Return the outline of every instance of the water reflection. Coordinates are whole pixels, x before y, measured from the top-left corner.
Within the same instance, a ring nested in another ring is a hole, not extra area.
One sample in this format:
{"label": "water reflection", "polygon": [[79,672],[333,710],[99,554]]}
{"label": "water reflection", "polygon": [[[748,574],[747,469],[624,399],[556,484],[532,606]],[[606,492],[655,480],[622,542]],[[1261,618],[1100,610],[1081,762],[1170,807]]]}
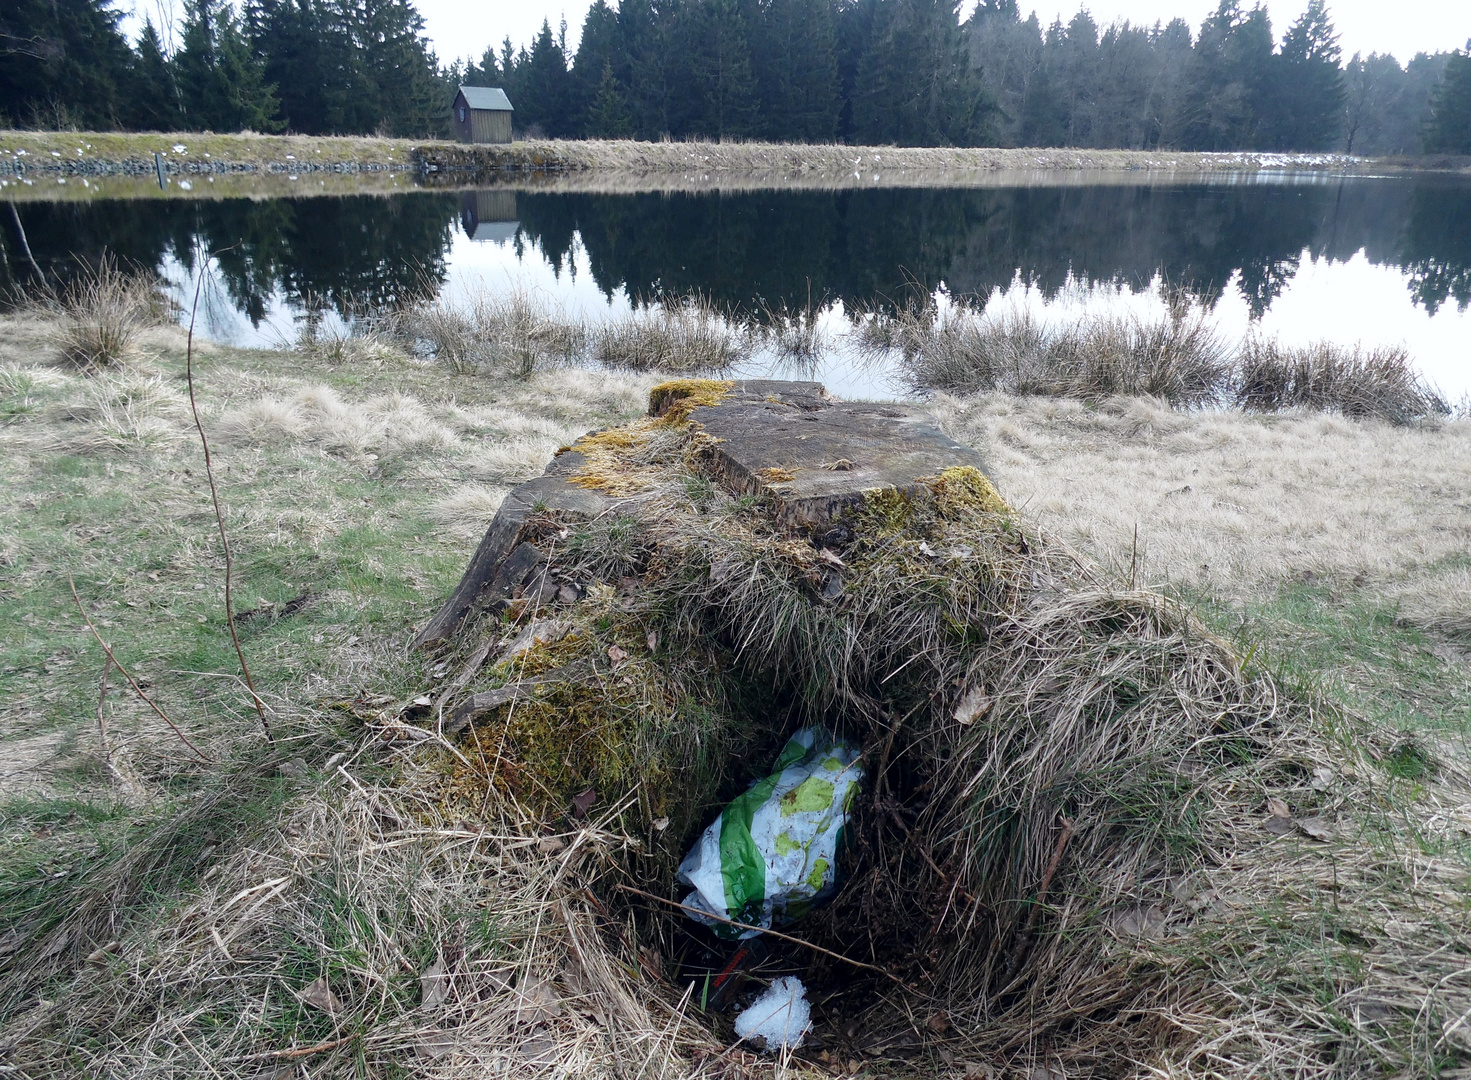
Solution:
{"label": "water reflection", "polygon": [[[229,303],[257,330],[307,306],[348,314],[359,305],[391,304],[447,284],[468,286],[472,268],[509,268],[576,308],[587,308],[590,289],[615,308],[695,291],[731,309],[883,306],[944,285],[953,296],[1024,292],[1043,304],[1091,288],[1103,303],[1165,283],[1217,311],[1239,331],[1273,314],[1301,309],[1320,324],[1287,328],[1297,337],[1332,337],[1360,311],[1368,288],[1381,339],[1434,348],[1436,370],[1466,370],[1466,347],[1446,344],[1445,318],[1464,329],[1471,300],[1471,183],[1451,175],[1379,178],[1257,177],[954,189],[880,189],[604,194],[509,189],[286,199],[144,200],[16,204],[31,250],[47,275],[62,280],[107,252],[130,262],[192,274],[200,248],[217,251],[220,286]],[[22,284],[28,272],[13,229],[5,230],[3,275]],[[1318,299],[1307,308],[1285,294],[1310,282]],[[1341,273],[1346,307],[1335,315],[1330,282]],[[1374,269],[1373,286],[1357,267]]]}

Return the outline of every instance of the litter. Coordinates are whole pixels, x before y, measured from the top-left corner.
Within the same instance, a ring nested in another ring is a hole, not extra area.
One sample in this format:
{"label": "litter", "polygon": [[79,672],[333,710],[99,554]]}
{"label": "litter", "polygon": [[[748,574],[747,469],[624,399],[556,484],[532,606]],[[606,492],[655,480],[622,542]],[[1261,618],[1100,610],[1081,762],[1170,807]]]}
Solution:
{"label": "litter", "polygon": [[814,729],[803,729],[790,738],[776,762],[772,773],[732,801],[698,839],[679,867],[678,878],[695,889],[683,900],[690,917],[712,927],[717,935],[728,939],[751,938],[761,931],[730,926],[726,919],[761,928],[799,919],[832,892],[842,831],[862,777],[859,751]]}
{"label": "litter", "polygon": [[734,1027],[737,1036],[745,1040],[764,1039],[766,1050],[773,1051],[798,1048],[811,1026],[810,1006],[806,998],[806,988],[799,978],[790,975],[776,978],[766,991],[736,1017]]}

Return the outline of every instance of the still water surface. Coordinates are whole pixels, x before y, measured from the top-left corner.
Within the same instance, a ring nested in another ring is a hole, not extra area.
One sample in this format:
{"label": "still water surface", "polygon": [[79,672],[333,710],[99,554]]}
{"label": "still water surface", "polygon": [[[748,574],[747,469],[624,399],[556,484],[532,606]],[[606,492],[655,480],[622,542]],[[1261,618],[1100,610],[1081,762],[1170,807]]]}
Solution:
{"label": "still water surface", "polygon": [[[908,299],[918,290],[1028,308],[1047,319],[1110,311],[1162,313],[1161,286],[1185,291],[1208,312],[1228,342],[1258,332],[1292,343],[1403,344],[1432,382],[1454,401],[1471,391],[1471,180],[1454,176],[1336,177],[1291,174],[1122,180],[1115,176],[990,181],[983,187],[598,194],[521,189],[256,199],[138,199],[16,204],[33,252],[46,271],[61,274],[104,253],[163,270],[181,300],[191,295],[200,249],[219,252],[209,271],[202,325],[210,337],[238,344],[279,344],[292,339],[309,304],[346,314],[356,304],[396,303],[427,283],[449,295],[528,288],[571,317],[600,318],[667,296],[698,293],[732,309],[816,307],[835,347],[814,373],[842,394],[894,393],[887,373],[859,367],[841,343],[845,311]],[[749,374],[776,368],[776,360],[757,354]]]}

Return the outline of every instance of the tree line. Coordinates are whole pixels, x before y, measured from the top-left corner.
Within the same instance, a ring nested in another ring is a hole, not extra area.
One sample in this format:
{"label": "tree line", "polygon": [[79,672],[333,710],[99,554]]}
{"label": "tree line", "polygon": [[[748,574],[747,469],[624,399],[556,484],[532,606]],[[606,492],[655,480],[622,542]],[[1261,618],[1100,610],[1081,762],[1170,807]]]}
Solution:
{"label": "tree line", "polygon": [[962,21],[959,0],[615,0],[594,0],[575,50],[549,24],[519,49],[508,39],[474,59],[441,63],[423,34],[423,20],[410,0],[225,0],[186,0],[179,28],[146,22],[134,45],[121,34],[115,0],[9,0],[0,16],[0,122],[17,126],[446,136],[453,88],[460,83],[505,87],[521,133],[557,137],[707,138],[867,144],[1049,146],[1134,149],[1332,151],[1366,154],[1471,153],[1471,49],[1415,56],[1405,67],[1389,54],[1343,57],[1324,0],[1313,0],[1278,40],[1265,9],[1227,0],[1195,30],[1181,19],[1149,26],[1097,25],[1084,8],[1067,23],[1023,18],[1016,0],[984,0]]}

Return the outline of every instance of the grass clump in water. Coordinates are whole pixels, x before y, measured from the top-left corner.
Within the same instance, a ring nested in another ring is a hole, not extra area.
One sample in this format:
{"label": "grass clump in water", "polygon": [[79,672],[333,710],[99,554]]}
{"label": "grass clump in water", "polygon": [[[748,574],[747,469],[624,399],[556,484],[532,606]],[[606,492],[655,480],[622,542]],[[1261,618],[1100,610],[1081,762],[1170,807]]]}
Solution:
{"label": "grass clump in water", "polygon": [[1369,349],[1342,347],[1326,341],[1303,347],[1284,346],[1274,340],[1250,339],[1242,348],[1235,388],[1235,404],[1244,410],[1272,412],[1295,408],[1338,412],[1354,418],[1377,418],[1400,424],[1429,417],[1450,415],[1450,407],[1415,370],[1406,351],[1397,346]]}

